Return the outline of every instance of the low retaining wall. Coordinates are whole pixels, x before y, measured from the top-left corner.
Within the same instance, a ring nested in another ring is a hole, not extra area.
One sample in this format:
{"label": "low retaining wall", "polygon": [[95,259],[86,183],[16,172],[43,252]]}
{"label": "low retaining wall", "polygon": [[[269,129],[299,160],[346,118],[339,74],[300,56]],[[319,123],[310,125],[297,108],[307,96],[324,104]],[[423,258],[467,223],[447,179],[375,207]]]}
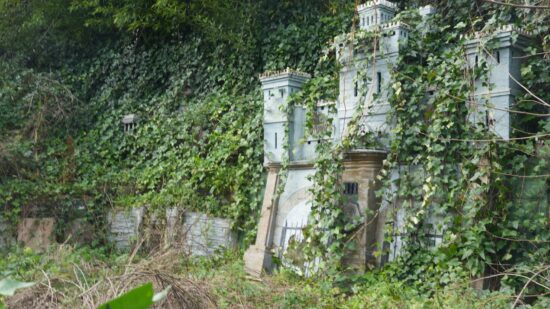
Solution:
{"label": "low retaining wall", "polygon": [[[166,209],[165,216],[164,238],[158,242],[164,242],[163,245],[170,245],[180,249],[186,254],[197,256],[210,256],[218,250],[223,248],[234,249],[237,245],[237,234],[231,230],[231,221],[227,219],[212,217],[196,212],[182,212],[182,210],[175,208]],[[148,231],[141,226],[144,221],[145,211],[144,207],[129,209],[114,209],[110,212],[108,217],[110,228],[110,241],[114,243],[115,247],[120,250],[130,250],[140,235],[139,234],[142,230]],[[156,221],[161,218],[154,216]]]}

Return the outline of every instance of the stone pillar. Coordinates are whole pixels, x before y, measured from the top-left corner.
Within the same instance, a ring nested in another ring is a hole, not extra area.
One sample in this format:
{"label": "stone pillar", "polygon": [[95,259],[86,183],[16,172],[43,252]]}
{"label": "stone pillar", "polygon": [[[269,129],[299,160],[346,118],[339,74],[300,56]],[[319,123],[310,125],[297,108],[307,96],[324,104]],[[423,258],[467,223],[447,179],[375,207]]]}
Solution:
{"label": "stone pillar", "polygon": [[255,244],[251,246],[244,254],[245,270],[251,275],[258,277],[264,272],[270,272],[273,266],[272,259],[273,232],[274,232],[278,201],[277,190],[280,179],[279,171],[281,166],[272,164],[267,166],[268,174],[266,185],[260,219],[258,225],[257,236]]}
{"label": "stone pillar", "polygon": [[376,197],[375,193],[380,187],[380,183],[376,179],[382,167],[383,161],[386,157],[386,151],[370,150],[355,150],[347,154],[344,163],[343,183],[350,182],[358,184],[358,192],[357,201],[359,208],[360,215],[364,217],[364,225],[355,238],[356,244],[356,249],[351,252],[347,253],[344,259],[344,263],[362,271],[370,269],[378,265],[379,261],[374,254],[377,248],[377,235],[382,227],[378,225],[378,212],[380,205],[380,200]]}

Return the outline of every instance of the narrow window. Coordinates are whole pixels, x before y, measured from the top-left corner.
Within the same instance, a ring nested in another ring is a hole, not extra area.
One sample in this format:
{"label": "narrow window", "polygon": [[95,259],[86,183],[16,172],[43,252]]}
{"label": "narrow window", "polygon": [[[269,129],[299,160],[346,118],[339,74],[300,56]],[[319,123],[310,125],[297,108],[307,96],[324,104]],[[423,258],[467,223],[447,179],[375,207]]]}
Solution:
{"label": "narrow window", "polygon": [[344,185],[344,190],[343,194],[346,195],[357,195],[358,193],[358,183],[354,182],[345,182]]}
{"label": "narrow window", "polygon": [[500,52],[498,51],[497,50],[496,55],[497,64],[500,64]]}
{"label": "narrow window", "polygon": [[358,85],[357,81],[355,81],[354,86],[354,96],[357,97],[358,95]]}
{"label": "narrow window", "polygon": [[283,89],[279,89],[280,97],[282,98],[284,95],[285,90]]}
{"label": "narrow window", "polygon": [[276,132],[275,134],[275,138],[274,143],[275,141],[274,146],[275,144],[275,149],[277,149],[278,145],[278,137]]}
{"label": "narrow window", "polygon": [[381,72],[377,72],[377,93],[381,93],[382,83],[382,77]]}
{"label": "narrow window", "polygon": [[475,58],[475,66],[477,67],[479,62],[478,55],[476,55]]}

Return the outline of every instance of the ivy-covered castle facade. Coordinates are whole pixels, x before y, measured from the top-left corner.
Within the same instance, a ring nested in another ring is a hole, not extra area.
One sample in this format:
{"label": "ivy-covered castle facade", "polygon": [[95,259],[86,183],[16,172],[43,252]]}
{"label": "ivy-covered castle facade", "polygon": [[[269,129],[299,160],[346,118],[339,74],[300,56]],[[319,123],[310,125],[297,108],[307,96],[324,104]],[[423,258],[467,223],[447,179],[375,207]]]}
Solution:
{"label": "ivy-covered castle facade", "polygon": [[[379,265],[398,256],[403,244],[402,236],[406,219],[400,209],[402,202],[394,195],[396,188],[387,188],[383,199],[376,193],[381,187],[378,177],[388,153],[394,121],[389,100],[392,86],[392,72],[395,68],[401,51],[407,48],[411,30],[409,26],[395,19],[397,8],[394,3],[384,0],[374,0],[358,6],[358,26],[365,33],[377,33],[379,40],[372,48],[362,49],[336,40],[335,48],[341,67],[339,79],[339,94],[336,102],[318,102],[314,112],[319,119],[332,119],[331,139],[318,138],[306,129],[307,108],[299,105],[287,106],[288,98],[300,89],[311,78],[307,74],[291,70],[265,73],[260,77],[264,98],[264,164],[268,172],[256,243],[246,251],[245,260],[247,271],[257,275],[274,267],[273,257],[283,258],[290,242],[303,240],[302,230],[307,224],[311,214],[312,178],[316,171],[317,147],[320,143],[339,143],[350,134],[369,135],[377,141],[376,146],[366,145],[349,150],[344,154],[342,179],[345,204],[343,208],[345,214],[351,217],[362,217],[365,226],[355,237],[356,247],[345,259],[345,263],[362,270]],[[473,81],[474,97],[467,103],[470,110],[468,121],[482,124],[501,140],[510,139],[511,122],[509,110],[521,88],[519,84],[522,48],[528,43],[529,34],[512,27],[504,27],[489,35],[481,33],[466,40],[464,47],[466,61],[473,71],[483,61],[489,69],[486,78]],[[427,216],[432,225],[431,237],[435,246],[439,243],[445,230],[444,224],[438,224],[446,214],[434,213]],[[418,9],[422,19],[427,20],[435,13],[431,6]],[[438,89],[429,89],[423,99],[426,104]],[[389,177],[397,178],[400,172],[398,168],[393,168]],[[490,38],[493,45],[490,52],[483,48]],[[391,242],[387,241],[388,232],[392,235]]]}

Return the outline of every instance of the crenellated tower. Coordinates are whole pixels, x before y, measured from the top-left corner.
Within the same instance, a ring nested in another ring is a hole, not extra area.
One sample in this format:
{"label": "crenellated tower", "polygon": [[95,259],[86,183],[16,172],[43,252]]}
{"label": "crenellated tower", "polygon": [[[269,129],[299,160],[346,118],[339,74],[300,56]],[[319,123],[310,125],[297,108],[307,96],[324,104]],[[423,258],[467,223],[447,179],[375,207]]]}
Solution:
{"label": "crenellated tower", "polygon": [[[289,156],[291,161],[295,155],[300,140],[303,135],[303,126],[305,119],[305,112],[299,109],[295,109],[288,113],[283,110],[286,103],[291,94],[300,90],[303,84],[310,79],[309,74],[288,69],[285,70],[265,73],[260,76],[264,98],[264,163],[281,163],[284,157],[284,151],[290,151]],[[285,140],[285,126],[289,129],[289,135],[288,140]],[[283,143],[288,143],[288,145],[283,145]]]}
{"label": "crenellated tower", "polygon": [[508,24],[490,33],[478,32],[464,44],[469,65],[472,70],[485,63],[488,68],[487,77],[474,80],[475,93],[468,103],[470,111],[469,120],[475,123],[484,125],[499,137],[506,140],[510,138],[511,120],[510,113],[515,103],[515,97],[523,90],[518,82],[521,77],[520,66],[524,54],[523,50],[528,44],[531,34]]}
{"label": "crenellated tower", "polygon": [[[409,37],[409,27],[405,24],[394,20],[397,7],[394,3],[384,0],[375,0],[358,6],[360,28],[365,31],[378,34],[378,40],[371,45],[364,48],[352,50],[348,43],[342,42],[337,47],[339,61],[343,64],[340,73],[340,92],[338,100],[338,122],[335,135],[337,139],[344,136],[349,122],[353,116],[359,102],[363,102],[364,115],[362,121],[362,129],[363,133],[372,132],[381,133],[389,131],[389,125],[386,118],[389,110],[388,98],[391,75],[391,69],[396,62],[400,49],[405,46]],[[341,36],[335,41],[342,41]]]}
{"label": "crenellated tower", "polygon": [[359,15],[359,21],[360,29],[366,30],[370,30],[376,27],[393,19],[397,8],[395,4],[391,2],[384,0],[375,0],[373,1],[369,1],[357,7],[357,11]]}

